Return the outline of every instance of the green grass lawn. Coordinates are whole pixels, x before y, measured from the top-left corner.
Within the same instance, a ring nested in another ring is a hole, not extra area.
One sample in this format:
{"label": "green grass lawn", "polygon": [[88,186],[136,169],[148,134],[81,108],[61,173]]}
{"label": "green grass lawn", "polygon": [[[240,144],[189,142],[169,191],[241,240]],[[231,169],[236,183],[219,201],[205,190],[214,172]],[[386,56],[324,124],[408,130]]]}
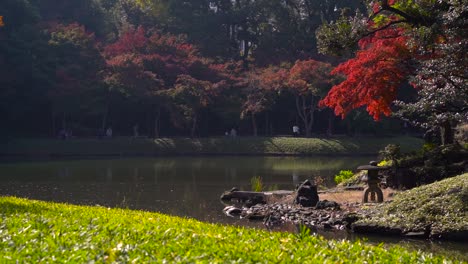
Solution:
{"label": "green grass lawn", "polygon": [[82,263],[86,262],[109,263],[113,262],[126,263],[145,263],[149,262],[162,263],[186,262],[191,263],[409,263],[450,263],[442,257],[414,251],[410,252],[399,247],[372,246],[361,242],[335,241],[302,233],[298,234],[284,233],[204,223],[190,219],[186,219],[149,212],[81,206],[35,201],[9,197],[0,197],[0,263],[49,263],[53,262],[68,263]]}
{"label": "green grass lawn", "polygon": [[239,137],[235,139],[222,137],[194,139],[182,138],[140,139],[120,138],[97,140],[99,139],[74,139],[68,140],[46,139],[18,139],[0,143],[0,155],[5,156],[23,155],[32,156],[48,156],[52,155],[65,156],[81,156],[120,155],[124,156],[143,155],[184,155],[209,154],[270,155],[364,155],[368,154],[375,155],[388,144],[400,144],[403,153],[421,148],[423,141],[413,137],[402,136],[400,137],[365,137],[315,138],[271,137]]}

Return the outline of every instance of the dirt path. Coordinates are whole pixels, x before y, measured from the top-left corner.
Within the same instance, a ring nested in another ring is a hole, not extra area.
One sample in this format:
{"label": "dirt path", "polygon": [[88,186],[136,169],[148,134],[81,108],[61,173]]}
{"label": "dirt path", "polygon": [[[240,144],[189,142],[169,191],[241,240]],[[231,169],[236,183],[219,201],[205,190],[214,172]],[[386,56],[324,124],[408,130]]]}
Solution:
{"label": "dirt path", "polygon": [[[326,200],[333,201],[337,202],[341,204],[346,203],[354,203],[359,202],[359,204],[362,200],[363,195],[363,191],[357,191],[351,190],[349,191],[340,190],[336,191],[328,191],[323,193],[319,193],[319,196],[320,200]],[[384,195],[384,201],[388,201],[393,199],[393,195],[396,191],[392,189],[388,188],[382,190]]]}

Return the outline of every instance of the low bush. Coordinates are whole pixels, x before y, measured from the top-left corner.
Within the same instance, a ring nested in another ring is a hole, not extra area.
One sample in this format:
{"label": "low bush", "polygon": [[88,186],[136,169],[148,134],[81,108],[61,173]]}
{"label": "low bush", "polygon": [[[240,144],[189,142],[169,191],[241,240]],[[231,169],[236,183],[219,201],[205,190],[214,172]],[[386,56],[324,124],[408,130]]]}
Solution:
{"label": "low bush", "polygon": [[336,176],[335,174],[334,181],[338,184],[339,184],[346,180],[351,178],[354,174],[352,171],[348,170],[341,170]]}
{"label": "low bush", "polygon": [[252,177],[250,181],[251,181],[252,191],[259,192],[263,191],[263,179],[259,176],[255,176],[253,177]]}

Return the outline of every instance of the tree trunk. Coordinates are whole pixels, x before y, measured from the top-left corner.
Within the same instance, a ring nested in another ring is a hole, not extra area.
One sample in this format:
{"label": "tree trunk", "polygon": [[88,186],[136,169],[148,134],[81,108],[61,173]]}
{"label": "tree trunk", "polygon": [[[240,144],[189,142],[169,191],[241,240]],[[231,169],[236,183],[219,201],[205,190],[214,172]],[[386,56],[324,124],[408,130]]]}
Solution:
{"label": "tree trunk", "polygon": [[64,110],[62,118],[62,129],[65,129],[66,127],[66,114]]}
{"label": "tree trunk", "polygon": [[452,127],[450,121],[445,121],[441,126],[440,128],[441,140],[442,145],[453,144],[454,140],[454,135]]}
{"label": "tree trunk", "polygon": [[333,112],[329,112],[328,125],[327,132],[327,136],[329,136],[329,137],[333,135],[333,119],[334,117]]}
{"label": "tree trunk", "polygon": [[253,132],[253,136],[256,137],[258,136],[257,127],[255,115],[254,113],[250,114],[252,115],[252,120]]}
{"label": "tree trunk", "polygon": [[[246,39],[242,40],[243,46],[242,56],[243,66],[246,69],[248,69],[248,56],[250,48],[248,40],[244,40]],[[243,30],[244,34],[247,34],[247,32],[245,29]]]}
{"label": "tree trunk", "polygon": [[56,119],[55,121],[56,118],[55,111],[52,110],[52,135],[51,133],[52,137],[55,137],[57,132],[56,127],[56,121],[55,123]]}
{"label": "tree trunk", "polygon": [[315,106],[315,99],[312,95],[308,111],[306,109],[306,112],[308,112],[309,118],[308,126],[306,129],[306,131],[308,135],[307,137],[311,137],[312,133],[312,127],[314,122]]}
{"label": "tree trunk", "polygon": [[197,115],[195,114],[193,118],[193,121],[191,131],[191,138],[194,138],[195,137],[195,133],[197,125]]}
{"label": "tree trunk", "polygon": [[111,92],[109,89],[107,95],[106,99],[106,103],[103,116],[101,128],[103,130],[105,130],[107,126],[108,115],[109,113],[111,98]]}
{"label": "tree trunk", "polygon": [[110,104],[106,103],[106,107],[105,107],[102,120],[101,129],[104,130],[105,130],[105,129],[107,125],[107,121],[109,108],[109,105]]}
{"label": "tree trunk", "polygon": [[314,96],[311,96],[310,103],[311,104],[307,104],[305,96],[298,96],[300,95],[296,96],[296,108],[299,116],[303,122],[304,123],[305,135],[307,137],[311,137],[312,133],[312,127],[314,120],[314,114],[316,107],[317,103]]}
{"label": "tree trunk", "polygon": [[156,110],[154,124],[154,138],[159,138],[160,136],[160,124],[161,108],[158,106]]}
{"label": "tree trunk", "polygon": [[[301,96],[301,97],[297,95],[296,98],[296,108],[299,116],[302,121],[303,121],[306,135],[306,137],[309,137],[309,131],[307,130],[308,124],[308,122],[307,115],[304,113],[305,103],[304,97]],[[300,100],[301,99],[303,100]]]}
{"label": "tree trunk", "polygon": [[266,112],[265,115],[265,136],[271,135],[269,133],[269,112]]}

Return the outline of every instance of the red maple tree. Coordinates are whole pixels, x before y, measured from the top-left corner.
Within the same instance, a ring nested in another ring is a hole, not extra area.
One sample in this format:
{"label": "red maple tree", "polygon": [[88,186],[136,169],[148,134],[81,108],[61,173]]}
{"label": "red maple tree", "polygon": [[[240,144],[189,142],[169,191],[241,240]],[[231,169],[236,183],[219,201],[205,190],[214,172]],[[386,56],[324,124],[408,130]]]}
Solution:
{"label": "red maple tree", "polygon": [[327,106],[334,109],[335,114],[343,117],[352,110],[363,106],[367,106],[367,111],[372,115],[375,120],[379,120],[382,114],[388,116],[391,114],[391,103],[396,99],[398,87],[402,82],[411,70],[408,66],[408,61],[411,57],[411,51],[407,44],[408,37],[404,35],[403,29],[399,28],[388,28],[383,30],[378,31],[371,35],[360,40],[359,43],[360,50],[357,52],[356,57],[338,65],[331,73],[337,75],[341,74],[345,76],[345,80],[339,84],[332,87],[327,96],[320,103],[321,107]]}
{"label": "red maple tree", "polygon": [[156,105],[157,117],[154,122],[158,123],[161,106],[165,106],[170,113],[175,124],[189,125],[193,137],[198,121],[198,113],[200,109],[207,106],[219,93],[222,89],[233,82],[232,73],[237,68],[230,64],[217,64],[208,59],[201,56],[196,47],[186,42],[184,37],[167,34],[161,34],[155,31],[146,30],[141,26],[135,29],[131,29],[121,35],[118,41],[105,47],[104,52],[109,70],[107,78],[108,82],[120,87],[137,96],[139,101],[146,102]]}
{"label": "red maple tree", "polygon": [[247,99],[244,105],[244,112],[256,113],[265,109],[265,104],[270,101],[265,99],[265,95],[271,93],[271,91],[286,91],[294,95],[295,99],[297,113],[302,121],[306,136],[310,137],[314,120],[314,115],[320,100],[326,93],[330,87],[332,79],[329,73],[331,69],[331,65],[317,60],[310,59],[308,60],[298,60],[291,66],[283,64],[283,67],[271,66],[260,71],[253,73],[257,75],[250,78],[252,83],[257,85],[250,88]]}

